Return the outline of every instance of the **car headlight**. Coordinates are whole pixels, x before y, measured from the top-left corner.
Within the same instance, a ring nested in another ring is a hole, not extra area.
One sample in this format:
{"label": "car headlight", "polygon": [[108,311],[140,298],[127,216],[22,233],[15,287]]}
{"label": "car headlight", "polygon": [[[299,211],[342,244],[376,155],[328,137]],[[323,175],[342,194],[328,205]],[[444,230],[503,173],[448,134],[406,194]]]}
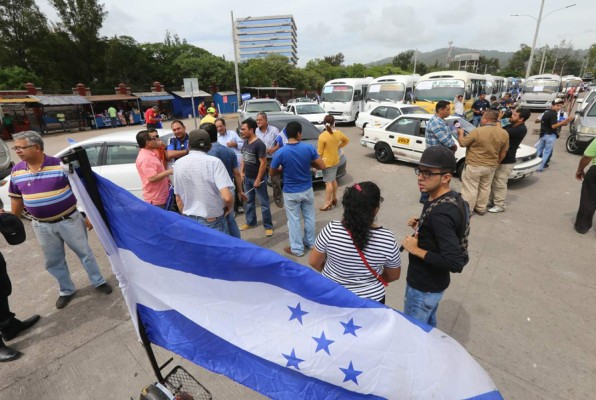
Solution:
{"label": "car headlight", "polygon": [[583,126],[579,126],[581,127],[578,127],[578,131],[583,134],[596,134],[596,127]]}

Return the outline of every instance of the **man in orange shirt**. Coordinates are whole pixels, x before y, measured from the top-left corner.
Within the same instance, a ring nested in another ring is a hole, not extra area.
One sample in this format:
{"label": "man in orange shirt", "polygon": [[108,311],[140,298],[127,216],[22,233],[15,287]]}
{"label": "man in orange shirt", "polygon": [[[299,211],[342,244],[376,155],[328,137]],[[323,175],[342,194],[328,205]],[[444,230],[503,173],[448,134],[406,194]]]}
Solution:
{"label": "man in orange shirt", "polygon": [[139,132],[136,137],[140,150],[136,160],[136,166],[142,181],[143,198],[147,202],[161,208],[165,208],[169,193],[169,181],[167,177],[173,174],[173,169],[165,169],[162,160],[160,159],[158,151],[161,146],[160,140],[156,129],[147,129]]}

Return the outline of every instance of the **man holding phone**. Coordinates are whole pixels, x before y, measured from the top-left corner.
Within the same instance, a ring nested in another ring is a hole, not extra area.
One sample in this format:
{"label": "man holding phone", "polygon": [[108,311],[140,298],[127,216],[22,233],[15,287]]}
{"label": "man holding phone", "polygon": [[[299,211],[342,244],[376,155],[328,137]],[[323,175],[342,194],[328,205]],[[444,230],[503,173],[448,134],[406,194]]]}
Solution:
{"label": "man holding phone", "polygon": [[484,113],[490,108],[490,102],[486,98],[486,94],[483,92],[481,92],[478,99],[473,103],[472,108],[473,114],[474,114],[472,122],[473,126],[478,126]]}

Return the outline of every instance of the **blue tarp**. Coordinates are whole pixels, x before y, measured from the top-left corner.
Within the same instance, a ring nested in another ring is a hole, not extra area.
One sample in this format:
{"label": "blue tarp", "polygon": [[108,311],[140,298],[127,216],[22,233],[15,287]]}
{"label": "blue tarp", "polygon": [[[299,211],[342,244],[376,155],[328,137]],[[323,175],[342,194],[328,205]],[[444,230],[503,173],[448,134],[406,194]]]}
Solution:
{"label": "blue tarp", "polygon": [[213,95],[214,101],[219,110],[220,113],[233,113],[237,111],[238,107],[238,101],[237,96],[235,92],[218,92]]}

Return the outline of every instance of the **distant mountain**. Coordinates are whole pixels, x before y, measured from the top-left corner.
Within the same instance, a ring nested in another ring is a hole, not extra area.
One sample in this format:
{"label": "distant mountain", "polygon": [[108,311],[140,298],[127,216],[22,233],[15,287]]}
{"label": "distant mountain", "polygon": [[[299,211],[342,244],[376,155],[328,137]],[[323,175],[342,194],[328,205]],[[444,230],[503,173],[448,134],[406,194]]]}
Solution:
{"label": "distant mountain", "polygon": [[[474,53],[480,53],[480,55],[489,58],[498,58],[500,67],[506,66],[514,52],[505,52],[493,50],[482,50],[452,47],[451,52],[451,57],[459,54]],[[417,62],[422,62],[428,66],[431,66],[438,62],[439,66],[445,66],[447,57],[449,50],[448,48],[442,48],[427,52],[417,52]],[[376,65],[391,64],[394,56],[367,64],[368,65]]]}

